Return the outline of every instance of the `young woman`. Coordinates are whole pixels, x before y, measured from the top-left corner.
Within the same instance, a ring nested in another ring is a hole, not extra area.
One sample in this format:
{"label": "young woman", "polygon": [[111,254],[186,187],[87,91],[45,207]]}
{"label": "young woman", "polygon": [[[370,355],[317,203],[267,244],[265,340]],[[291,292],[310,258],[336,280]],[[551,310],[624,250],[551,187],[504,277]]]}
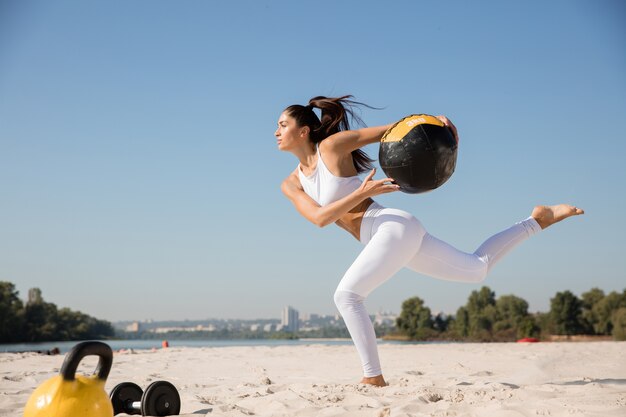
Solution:
{"label": "young woman", "polygon": [[[336,223],[366,246],[342,278],[334,295],[334,299],[355,344],[363,366],[364,376],[361,382],[378,386],[386,385],[379,362],[374,329],[363,302],[372,291],[404,267],[436,278],[461,282],[476,283],[482,281],[498,260],[519,243],[549,226],[570,216],[584,214],[581,209],[569,205],[537,206],[533,210],[530,217],[487,239],[475,252],[470,254],[462,252],[428,234],[420,222],[407,212],[391,208],[385,208],[373,201],[371,197],[399,190],[391,178],[373,179],[375,172],[368,157],[360,148],[380,141],[391,125],[350,130],[349,119],[360,121],[351,108],[361,104],[350,100],[351,96],[332,98],[319,96],[310,100],[308,105],[290,105],[280,115],[276,134],[278,150],[290,152],[299,160],[299,165],[282,183],[282,191],[304,218],[321,227]],[[456,127],[444,116],[437,116],[453,133],[458,142]],[[363,181],[357,175],[371,169]],[[314,111],[315,107],[321,112],[321,120]]]}

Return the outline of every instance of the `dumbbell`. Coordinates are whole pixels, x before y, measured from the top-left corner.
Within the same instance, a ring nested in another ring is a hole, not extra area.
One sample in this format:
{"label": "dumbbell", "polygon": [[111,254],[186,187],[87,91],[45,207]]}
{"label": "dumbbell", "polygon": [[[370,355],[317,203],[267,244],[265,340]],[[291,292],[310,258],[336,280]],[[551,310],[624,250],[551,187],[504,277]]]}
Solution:
{"label": "dumbbell", "polygon": [[110,398],[113,406],[114,415],[124,413],[132,415],[155,416],[179,415],[181,406],[180,397],[174,385],[166,381],[155,381],[148,386],[144,392],[138,385],[131,382],[124,382],[114,387],[110,394]]}

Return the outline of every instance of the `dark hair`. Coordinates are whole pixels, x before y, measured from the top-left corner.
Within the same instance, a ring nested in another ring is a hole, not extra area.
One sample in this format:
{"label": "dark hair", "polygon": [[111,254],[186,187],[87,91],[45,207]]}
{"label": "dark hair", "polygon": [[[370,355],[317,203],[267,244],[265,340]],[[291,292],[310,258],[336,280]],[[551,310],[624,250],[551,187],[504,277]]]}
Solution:
{"label": "dark hair", "polygon": [[[298,126],[308,126],[310,129],[309,137],[313,143],[317,144],[331,135],[340,131],[350,130],[350,125],[349,118],[358,124],[365,125],[360,117],[354,113],[353,107],[358,106],[363,106],[371,108],[365,104],[351,100],[352,95],[345,95],[345,96],[334,98],[319,96],[312,98],[307,106],[299,105],[291,105],[284,110],[288,115],[294,118]],[[364,172],[374,168],[372,164],[373,160],[360,148],[351,152],[354,165],[358,173]],[[321,121],[313,110],[313,108],[317,108],[321,110]]]}

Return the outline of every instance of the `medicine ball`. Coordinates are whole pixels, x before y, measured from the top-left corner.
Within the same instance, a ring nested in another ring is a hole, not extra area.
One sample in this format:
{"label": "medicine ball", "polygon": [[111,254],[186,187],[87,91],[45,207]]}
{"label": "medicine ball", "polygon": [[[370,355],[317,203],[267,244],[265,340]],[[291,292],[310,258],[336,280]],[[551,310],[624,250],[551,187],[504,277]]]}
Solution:
{"label": "medicine ball", "polygon": [[393,178],[403,192],[412,194],[426,192],[437,188],[446,182],[455,170],[457,151],[457,142],[452,133],[438,118],[429,115],[419,114],[405,117],[390,128],[383,136],[380,143],[379,158],[380,166],[388,177]]}

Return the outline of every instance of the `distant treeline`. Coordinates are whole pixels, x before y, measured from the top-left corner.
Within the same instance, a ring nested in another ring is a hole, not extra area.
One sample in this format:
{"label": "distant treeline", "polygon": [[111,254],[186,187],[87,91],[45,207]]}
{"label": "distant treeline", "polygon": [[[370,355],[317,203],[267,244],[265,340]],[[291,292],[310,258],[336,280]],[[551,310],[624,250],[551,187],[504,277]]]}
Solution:
{"label": "distant treeline", "polygon": [[350,336],[346,328],[342,326],[340,327],[324,327],[319,329],[304,332],[270,331],[242,329],[220,329],[212,331],[193,331],[175,330],[162,333],[158,333],[149,331],[133,332],[128,332],[120,330],[116,330],[116,337],[122,339],[161,340],[161,339],[176,340],[214,340],[267,339],[284,339],[317,338],[349,338]]}
{"label": "distant treeline", "polygon": [[[466,304],[458,309],[455,316],[433,315],[422,299],[415,297],[405,300],[394,328],[376,326],[377,336],[393,335],[415,340],[502,341],[513,341],[524,337],[547,338],[551,335],[594,335],[611,336],[616,340],[626,340],[626,289],[621,293],[613,292],[606,294],[596,287],[582,294],[580,298],[569,291],[559,292],[552,298],[549,313],[528,313],[528,303],[522,298],[512,295],[506,295],[496,298],[495,293],[486,286],[471,293]],[[312,331],[294,333],[223,329],[212,331],[155,333],[151,332],[131,333],[116,331],[110,323],[67,308],[58,309],[55,304],[45,302],[38,288],[29,290],[28,300],[24,305],[12,283],[0,281],[0,343],[26,343],[50,341],[65,341],[93,339],[130,338],[158,339],[166,337],[170,339],[257,339],[318,337],[323,338],[349,337],[346,327],[327,327]]]}
{"label": "distant treeline", "polygon": [[29,298],[25,305],[19,297],[13,283],[0,281],[0,343],[28,343],[50,341],[67,341],[91,339],[105,339],[112,338],[115,333],[113,327],[110,322],[99,320],[83,313],[65,308],[58,309],[55,304],[44,301],[38,288],[34,288],[29,291]]}
{"label": "distant treeline", "polygon": [[606,294],[598,288],[594,288],[582,294],[580,298],[569,291],[559,292],[551,299],[550,312],[532,314],[528,312],[528,303],[522,298],[512,295],[503,295],[496,299],[495,292],[483,286],[480,290],[472,292],[465,306],[459,308],[455,316],[432,315],[430,310],[418,296],[403,301],[401,314],[397,319],[397,332],[413,340],[458,340],[481,341],[512,341],[527,337],[546,338],[550,335],[592,335],[611,336],[616,340],[626,340],[626,289],[621,293],[613,292]]}

